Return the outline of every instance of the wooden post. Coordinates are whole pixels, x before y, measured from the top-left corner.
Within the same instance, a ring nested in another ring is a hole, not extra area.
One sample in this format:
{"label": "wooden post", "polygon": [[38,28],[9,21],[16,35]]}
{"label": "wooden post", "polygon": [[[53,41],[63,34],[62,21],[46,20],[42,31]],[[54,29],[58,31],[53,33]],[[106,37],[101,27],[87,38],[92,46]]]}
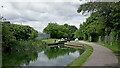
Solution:
{"label": "wooden post", "polygon": [[99,36],[98,42],[101,42],[101,36]]}
{"label": "wooden post", "polygon": [[107,37],[106,35],[104,39],[106,40],[104,41],[106,44],[107,40]]}

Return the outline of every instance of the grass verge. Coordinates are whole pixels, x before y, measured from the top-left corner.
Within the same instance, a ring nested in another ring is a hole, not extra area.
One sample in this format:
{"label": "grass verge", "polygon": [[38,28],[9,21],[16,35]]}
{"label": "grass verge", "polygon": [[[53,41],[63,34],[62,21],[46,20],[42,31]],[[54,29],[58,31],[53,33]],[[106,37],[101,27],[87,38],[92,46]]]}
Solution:
{"label": "grass verge", "polygon": [[84,64],[92,53],[93,52],[93,48],[90,46],[86,44],[84,44],[76,41],[74,42],[68,42],[71,43],[76,44],[85,45],[86,47],[86,52],[71,62],[66,66],[69,68],[73,68],[71,66],[76,66],[74,68],[77,68],[83,65],[83,62]]}
{"label": "grass verge", "polygon": [[55,43],[55,40],[58,41],[60,39],[45,39],[41,41],[44,41],[42,42],[51,43]]}
{"label": "grass verge", "polygon": [[42,47],[43,46],[44,46],[48,43],[53,43],[54,41],[55,40],[59,40],[57,39],[45,39],[43,40],[26,40],[18,41],[14,42],[12,46],[11,45],[11,50],[14,51],[29,51],[27,50],[31,51],[32,50],[33,51]]}

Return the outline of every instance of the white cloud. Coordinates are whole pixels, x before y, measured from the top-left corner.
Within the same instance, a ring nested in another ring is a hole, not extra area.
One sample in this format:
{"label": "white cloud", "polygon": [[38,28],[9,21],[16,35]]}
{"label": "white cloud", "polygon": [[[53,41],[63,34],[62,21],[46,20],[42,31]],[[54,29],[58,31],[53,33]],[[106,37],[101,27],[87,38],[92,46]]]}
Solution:
{"label": "white cloud", "polygon": [[85,2],[119,2],[120,0],[3,0],[6,2],[74,2],[75,3],[80,1]]}
{"label": "white cloud", "polygon": [[[79,2],[79,0],[5,0],[3,1],[10,2]],[[81,1],[85,1],[87,0],[83,0]]]}
{"label": "white cloud", "polygon": [[4,11],[3,16],[9,20],[13,23],[20,24],[22,22],[23,25],[29,25],[37,30],[42,32],[42,30],[46,27],[49,22],[57,22],[59,24],[63,24],[67,23],[68,24],[77,26],[79,29],[79,24],[83,22],[89,15],[88,16],[84,16],[79,13],[77,13],[77,10],[80,4],[84,2],[7,2],[9,3],[4,2],[3,7],[4,5],[3,11],[3,13]]}

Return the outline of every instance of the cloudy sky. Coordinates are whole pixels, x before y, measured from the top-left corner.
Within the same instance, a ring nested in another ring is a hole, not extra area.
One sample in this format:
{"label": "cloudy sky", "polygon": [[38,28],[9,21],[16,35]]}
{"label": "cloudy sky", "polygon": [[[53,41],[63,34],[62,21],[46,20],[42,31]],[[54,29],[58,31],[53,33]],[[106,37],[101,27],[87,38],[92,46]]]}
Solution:
{"label": "cloudy sky", "polygon": [[[77,13],[77,10],[81,3],[82,4],[86,2],[84,1],[74,0],[74,3],[72,0],[68,2],[67,1],[63,2],[65,1],[58,2],[60,1],[54,1],[48,2],[50,1],[46,2],[48,1],[44,2],[41,1],[43,0],[36,0],[37,1],[39,2],[35,2],[35,0],[31,0],[31,1],[26,0],[25,2],[24,0],[20,0],[20,2],[10,1],[5,0],[1,2],[1,6],[2,4],[4,7],[0,9],[3,11],[0,11],[2,15],[3,16],[8,20],[12,21],[10,22],[12,23],[26,25],[28,25],[32,27],[41,32],[42,32],[42,30],[46,27],[49,22],[55,22],[61,25],[65,24],[66,23],[70,25],[75,25],[78,29],[80,24],[80,23],[84,23],[82,22],[86,20],[86,18],[90,16],[90,13],[89,13],[85,15],[80,14],[82,13]],[[29,1],[27,2],[26,1]]]}

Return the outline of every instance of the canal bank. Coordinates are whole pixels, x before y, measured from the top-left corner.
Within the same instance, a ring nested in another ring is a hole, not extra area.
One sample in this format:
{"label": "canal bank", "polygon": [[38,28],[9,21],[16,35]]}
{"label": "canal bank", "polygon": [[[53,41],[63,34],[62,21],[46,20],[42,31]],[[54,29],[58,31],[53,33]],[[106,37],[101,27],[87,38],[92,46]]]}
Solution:
{"label": "canal bank", "polygon": [[74,67],[78,68],[84,64],[92,53],[93,52],[93,48],[90,46],[86,44],[81,43],[77,41],[72,41],[74,42],[69,42],[64,44],[74,46],[81,47],[85,47],[85,49],[84,53],[81,54],[83,55],[81,55],[67,65],[68,68],[71,66],[76,66]]}

